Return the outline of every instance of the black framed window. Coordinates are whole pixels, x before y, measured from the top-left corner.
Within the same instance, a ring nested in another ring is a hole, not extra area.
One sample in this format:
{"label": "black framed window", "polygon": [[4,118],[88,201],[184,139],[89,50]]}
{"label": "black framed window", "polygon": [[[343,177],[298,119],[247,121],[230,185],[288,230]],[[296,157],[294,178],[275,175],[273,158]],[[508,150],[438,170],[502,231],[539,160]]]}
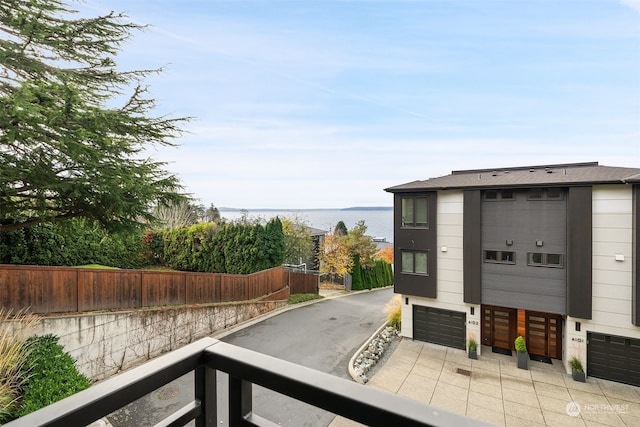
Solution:
{"label": "black framed window", "polygon": [[483,194],[484,200],[488,201],[515,200],[515,193],[513,189],[503,189],[499,190],[485,190]]}
{"label": "black framed window", "polygon": [[511,264],[515,264],[515,252],[511,251],[486,250],[485,250],[483,253],[483,258],[484,262],[491,263]]}
{"label": "black framed window", "polygon": [[402,273],[413,274],[428,275],[428,255],[426,251],[402,251],[402,255],[401,268]]}
{"label": "black framed window", "polygon": [[564,257],[563,254],[539,253],[527,253],[527,264],[530,266],[548,267],[563,268],[563,261]]}
{"label": "black framed window", "polygon": [[401,202],[402,218],[402,227],[420,227],[427,228],[429,223],[428,218],[428,197],[403,197]]}

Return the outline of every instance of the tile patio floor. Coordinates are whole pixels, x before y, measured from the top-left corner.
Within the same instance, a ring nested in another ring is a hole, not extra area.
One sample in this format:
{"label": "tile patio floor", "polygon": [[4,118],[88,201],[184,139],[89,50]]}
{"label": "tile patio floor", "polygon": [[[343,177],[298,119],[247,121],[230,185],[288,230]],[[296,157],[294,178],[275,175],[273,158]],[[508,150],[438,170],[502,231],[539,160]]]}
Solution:
{"label": "tile patio floor", "polygon": [[[555,426],[559,427],[578,426],[640,426],[640,388],[623,384],[588,377],[586,383],[575,382],[565,371],[561,362],[554,360],[552,364],[530,361],[528,370],[517,369],[515,357],[492,353],[490,347],[482,347],[482,355],[476,360],[469,359],[464,351],[403,338],[385,364],[367,384],[418,401],[500,426]],[[361,425],[337,416],[330,427],[350,427]],[[471,374],[458,373],[458,369],[465,370]]]}

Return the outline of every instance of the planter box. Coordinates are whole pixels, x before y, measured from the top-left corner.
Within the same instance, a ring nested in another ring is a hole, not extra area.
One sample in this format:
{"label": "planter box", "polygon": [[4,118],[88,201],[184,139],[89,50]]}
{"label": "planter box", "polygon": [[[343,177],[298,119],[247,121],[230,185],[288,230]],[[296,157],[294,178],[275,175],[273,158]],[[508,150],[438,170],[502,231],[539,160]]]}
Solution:
{"label": "planter box", "polygon": [[583,383],[586,382],[586,376],[585,372],[578,372],[574,370],[572,372],[572,376],[574,380],[574,381],[583,382]]}
{"label": "planter box", "polygon": [[474,359],[477,360],[477,350],[469,350],[468,356],[470,359]]}
{"label": "planter box", "polygon": [[529,357],[528,352],[516,352],[517,356],[517,366],[519,369],[523,369],[527,370],[528,368],[528,363]]}

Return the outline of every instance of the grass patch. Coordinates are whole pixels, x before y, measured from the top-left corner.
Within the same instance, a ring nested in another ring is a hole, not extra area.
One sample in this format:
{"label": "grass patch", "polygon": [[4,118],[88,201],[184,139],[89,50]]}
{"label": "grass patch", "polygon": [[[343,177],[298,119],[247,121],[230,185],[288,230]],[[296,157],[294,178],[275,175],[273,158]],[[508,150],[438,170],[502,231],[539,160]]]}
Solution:
{"label": "grass patch", "polygon": [[98,264],[87,264],[85,265],[76,266],[76,268],[99,269],[120,269],[116,267],[107,266]]}
{"label": "grass patch", "polygon": [[322,299],[323,297],[317,294],[294,294],[289,296],[288,304],[296,304],[301,303],[307,301],[318,299]]}

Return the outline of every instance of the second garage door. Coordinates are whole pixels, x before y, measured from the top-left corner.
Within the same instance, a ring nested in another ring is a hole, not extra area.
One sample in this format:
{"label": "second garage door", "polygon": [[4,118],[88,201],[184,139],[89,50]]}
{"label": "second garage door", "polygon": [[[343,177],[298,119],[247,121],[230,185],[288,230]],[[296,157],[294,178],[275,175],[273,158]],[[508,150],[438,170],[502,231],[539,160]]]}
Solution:
{"label": "second garage door", "polygon": [[587,358],[587,374],[591,376],[638,386],[640,386],[640,339],[635,339],[624,337],[594,333],[588,333]]}
{"label": "second garage door", "polygon": [[413,338],[419,340],[455,348],[466,349],[466,313],[462,312],[440,309],[417,305],[413,305]]}

